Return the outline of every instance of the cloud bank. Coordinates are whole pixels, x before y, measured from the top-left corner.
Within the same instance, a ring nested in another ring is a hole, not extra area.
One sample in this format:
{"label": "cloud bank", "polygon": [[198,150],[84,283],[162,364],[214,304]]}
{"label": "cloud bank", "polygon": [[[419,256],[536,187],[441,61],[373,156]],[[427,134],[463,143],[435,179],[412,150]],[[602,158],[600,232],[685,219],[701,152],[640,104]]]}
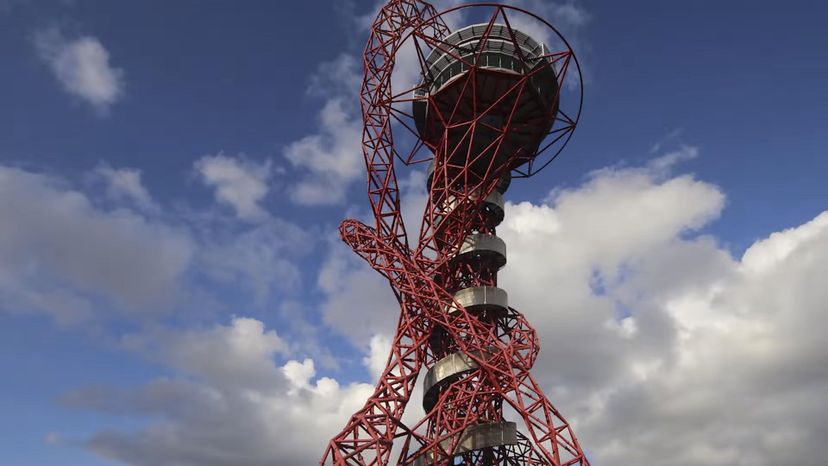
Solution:
{"label": "cloud bank", "polygon": [[[507,203],[506,220],[497,233],[507,242],[509,262],[501,274],[501,284],[510,294],[510,303],[525,313],[540,334],[542,352],[534,371],[551,399],[573,423],[594,464],[626,465],[812,465],[826,454],[823,440],[828,424],[819,407],[828,383],[827,352],[819,323],[827,296],[819,280],[828,270],[828,211],[804,224],[767,236],[736,257],[705,229],[723,213],[727,198],[720,188],[688,174],[675,174],[675,163],[696,153],[694,148],[685,147],[641,167],[611,167],[594,172],[580,185],[551,193],[545,202]],[[177,374],[132,390],[98,389],[93,396],[81,391],[67,398],[72,405],[130,416],[150,412],[148,427],[134,431],[106,429],[89,439],[88,446],[101,455],[135,465],[199,464],[209,466],[312,463],[320,457],[327,440],[371,391],[371,385],[316,376],[315,360],[292,357],[279,336],[254,319],[237,318],[229,325],[198,331],[187,330],[154,337],[157,354]],[[364,351],[363,363],[375,378],[384,363],[397,308],[373,304],[383,284],[336,247],[320,272],[319,291],[331,298],[323,309],[326,322]]]}

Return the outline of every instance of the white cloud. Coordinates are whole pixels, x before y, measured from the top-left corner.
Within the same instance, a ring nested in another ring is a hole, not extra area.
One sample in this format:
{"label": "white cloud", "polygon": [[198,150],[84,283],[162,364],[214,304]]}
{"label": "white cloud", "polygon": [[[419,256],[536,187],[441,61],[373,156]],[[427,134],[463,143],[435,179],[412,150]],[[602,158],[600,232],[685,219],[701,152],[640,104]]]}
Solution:
{"label": "white cloud", "polygon": [[64,397],[64,404],[121,415],[145,415],[157,418],[144,428],[135,431],[105,430],[94,435],[87,443],[88,447],[102,456],[135,465],[159,466],[185,464],[196,464],[204,466],[235,465],[302,464],[318,460],[328,439],[340,428],[341,421],[360,406],[373,389],[365,384],[342,385],[334,379],[317,376],[313,359],[291,360],[280,366],[273,359],[284,350],[284,344],[273,331],[266,331],[262,323],[254,319],[236,318],[230,326],[219,326],[199,332],[168,333],[158,339],[162,361],[189,377],[156,380],[137,390],[126,390],[104,387],[82,389]]}
{"label": "white cloud", "polygon": [[[346,336],[358,347],[367,351],[376,348],[377,338],[386,340],[393,334],[400,307],[386,280],[337,238],[329,243],[330,248],[328,254],[319,271],[317,279],[317,287],[325,295],[321,307],[324,322]],[[407,177],[399,179],[399,186],[401,193],[401,213],[408,232],[412,247],[416,245],[423,212],[427,201],[426,176],[423,171],[411,170]],[[362,212],[364,222],[373,225],[373,220],[367,212]],[[370,367],[377,370],[379,362],[375,361]]]}
{"label": "white cloud", "polygon": [[371,338],[378,334],[387,335],[393,332],[395,324],[399,316],[399,305],[386,281],[344,245],[337,243],[332,248],[329,256],[320,269],[318,280],[318,286],[326,298],[322,304],[322,315],[325,323],[348,337],[358,347],[368,350]]}
{"label": "white cloud", "polygon": [[677,149],[651,160],[648,165],[648,168],[655,173],[659,174],[669,174],[670,170],[676,165],[682,162],[694,159],[698,156],[698,148],[686,145],[682,145]]}
{"label": "white cloud", "polygon": [[[116,168],[101,164],[91,172],[92,179],[103,181],[104,203],[95,192],[75,191],[67,180],[0,165],[0,221],[0,252],[0,310],[12,312],[35,312],[48,314],[65,323],[93,320],[99,324],[109,319],[124,318],[144,320],[163,318],[167,311],[189,305],[203,313],[219,309],[221,297],[211,287],[219,285],[236,287],[253,296],[252,304],[263,307],[279,292],[282,297],[299,295],[301,290],[301,272],[295,261],[311,252],[319,233],[313,228],[303,228],[271,215],[253,224],[241,223],[215,215],[212,209],[199,213],[190,212],[185,205],[177,205],[175,216],[166,215],[143,185],[140,169]],[[229,190],[245,190],[230,182]],[[241,206],[244,213],[256,209]]]}
{"label": "white cloud", "polygon": [[50,313],[60,320],[69,321],[93,315],[95,298],[104,298],[124,309],[157,312],[172,305],[177,296],[178,280],[189,265],[194,247],[186,231],[152,221],[127,209],[107,211],[95,207],[86,196],[65,186],[61,180],[0,165],[0,289],[2,307],[9,311],[33,311]]}
{"label": "white cloud", "polygon": [[284,155],[291,165],[302,174],[300,179],[292,185],[290,195],[293,202],[305,205],[337,204],[343,202],[348,188],[356,179],[364,176],[364,165],[361,146],[362,134],[362,120],[357,105],[361,74],[355,59],[347,54],[342,54],[333,61],[322,64],[311,80],[310,94],[323,96],[326,100],[318,115],[319,126],[317,131],[285,146]]}
{"label": "white cloud", "polygon": [[100,41],[96,37],[86,36],[68,40],[56,27],[35,33],[35,43],[39,56],[49,67],[65,91],[87,102],[97,110],[104,112],[122,96],[124,91],[124,73],[122,69],[111,66],[109,53]]}
{"label": "white cloud", "polygon": [[200,381],[222,390],[269,390],[284,383],[280,369],[274,366],[274,356],[287,356],[290,345],[274,330],[266,330],[262,321],[245,317],[234,317],[228,326],[217,325],[209,329],[167,330],[158,330],[152,333],[133,335],[124,338],[124,347],[141,352],[180,372],[183,376]]}
{"label": "white cloud", "polygon": [[382,334],[378,334],[371,337],[369,345],[369,354],[363,358],[363,362],[369,370],[372,377],[372,382],[378,380],[386,366],[391,349],[391,339]]}
{"label": "white cloud", "polygon": [[[624,379],[608,385],[601,408],[587,418],[585,434],[591,438],[598,454],[607,462],[633,465],[652,457],[667,465],[699,464],[712,465],[818,464],[826,452],[822,440],[828,432],[828,421],[819,414],[822,395],[828,387],[828,368],[824,363],[828,350],[820,331],[812,325],[823,315],[826,292],[817,284],[828,268],[828,211],[800,227],[776,234],[751,246],[739,261],[723,261],[704,270],[712,278],[700,283],[695,273],[686,278],[674,273],[675,282],[651,280],[660,269],[645,269],[628,287],[640,292],[643,284],[652,281],[652,302],[673,325],[673,337],[669,344],[629,360]],[[612,434],[607,427],[627,426],[628,435]],[[790,254],[779,255],[774,243],[786,243]],[[772,266],[754,268],[755,262]],[[720,252],[710,245],[708,254]],[[771,421],[770,430],[761,424]]]}
{"label": "white cloud", "polygon": [[[524,312],[540,333],[541,356],[534,370],[550,398],[575,425],[580,439],[596,464],[723,465],[819,464],[828,427],[820,407],[828,382],[827,350],[819,323],[827,296],[821,280],[828,271],[828,211],[804,225],[769,235],[736,259],[713,238],[700,232],[722,213],[725,198],[720,188],[686,175],[671,175],[667,158],[638,167],[597,170],[582,185],[553,193],[546,203],[508,203],[506,220],[497,233],[507,241],[509,262],[500,279],[514,306]],[[203,464],[207,466],[309,463],[318,460],[327,440],[372,391],[367,384],[345,385],[331,378],[317,377],[315,360],[303,359],[277,364],[273,359],[286,356],[284,339],[253,319],[235,319],[231,325],[162,334],[161,360],[173,370],[173,378],[157,380],[138,390],[92,390],[69,397],[74,404],[130,416],[152,415],[147,427],[134,431],[103,430],[88,445],[99,454],[135,465]],[[386,283],[343,248],[333,250],[318,276],[325,321],[362,349],[373,379],[382,370],[399,309]],[[412,422],[419,412],[419,386],[405,418]]]}
{"label": "white cloud", "polygon": [[792,254],[796,253],[798,246],[803,243],[808,243],[819,239],[828,225],[828,216],[823,215],[802,226],[771,234],[768,238],[757,242],[745,252],[742,261],[742,268],[746,273],[759,274],[770,271],[775,267],[789,259]]}
{"label": "white cloud", "polygon": [[265,219],[269,216],[260,204],[269,191],[267,183],[271,174],[270,161],[258,164],[243,159],[239,157],[229,157],[220,153],[213,156],[205,156],[196,161],[194,167],[204,183],[215,188],[215,197],[217,201],[234,209],[237,216],[242,219],[254,221]]}
{"label": "white cloud", "polygon": [[[669,345],[673,324],[654,306],[645,299],[658,292],[658,287],[627,293],[642,302],[626,301],[611,293],[621,293],[619,283],[632,283],[637,271],[656,260],[681,260],[674,271],[667,267],[655,275],[664,287],[671,286],[673,281],[690,277],[703,284],[708,278],[701,272],[707,267],[717,265],[725,254],[706,248],[711,242],[691,234],[721,214],[725,197],[716,187],[685,175],[669,177],[651,168],[623,168],[598,170],[580,187],[555,193],[548,204],[507,203],[506,218],[498,233],[507,243],[509,263],[500,275],[501,284],[509,292],[511,304],[524,311],[541,334],[542,361],[577,351],[577,356],[548,362],[555,371],[539,371],[550,385],[576,392],[585,388],[601,386],[619,372],[629,354],[624,351],[644,351],[648,346]],[[634,307],[637,312],[622,324],[619,320]],[[628,337],[633,328],[637,329],[635,346]],[[590,402],[588,397],[573,399],[572,404]]]}
{"label": "white cloud", "polygon": [[[811,222],[757,242],[738,260],[709,236],[694,233],[721,214],[724,197],[716,187],[688,176],[664,176],[668,160],[656,160],[645,168],[608,169],[596,172],[583,186],[554,194],[549,205],[507,204],[507,220],[498,232],[507,242],[510,263],[501,275],[502,286],[510,292],[510,300],[539,329],[542,352],[535,373],[547,388],[551,400],[578,425],[576,431],[596,464],[718,465],[814,464],[826,453],[820,442],[828,428],[826,419],[812,415],[828,382],[828,368],[822,363],[828,351],[811,322],[818,321],[826,294],[816,282],[828,269],[828,211]],[[774,429],[762,424],[773,418]]]}
{"label": "white cloud", "polygon": [[94,175],[100,178],[106,183],[108,195],[115,200],[120,200],[127,199],[133,202],[139,207],[145,210],[154,211],[158,209],[142,182],[142,174],[141,170],[133,168],[113,168],[105,164],[100,164],[93,172]]}

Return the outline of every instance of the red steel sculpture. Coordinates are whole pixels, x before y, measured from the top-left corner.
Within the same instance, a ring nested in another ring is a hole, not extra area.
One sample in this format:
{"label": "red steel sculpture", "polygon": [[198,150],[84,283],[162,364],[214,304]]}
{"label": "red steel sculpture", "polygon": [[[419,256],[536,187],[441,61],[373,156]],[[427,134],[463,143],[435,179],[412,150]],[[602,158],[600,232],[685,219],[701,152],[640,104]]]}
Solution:
{"label": "red steel sculpture", "polygon": [[[578,121],[582,102],[580,71],[570,46],[550,24],[527,11],[500,4],[469,4],[438,12],[429,3],[418,0],[391,0],[379,11],[364,53],[365,76],[360,95],[364,120],[363,149],[368,172],[368,193],[375,221],[372,227],[350,218],[340,225],[341,238],[389,282],[402,308],[389,359],[372,396],[329,443],[321,465],[463,465],[589,465],[569,423],[547,399],[530,372],[539,351],[536,333],[521,313],[508,305],[507,292],[497,286],[497,271],[506,264],[506,246],[494,231],[505,215],[503,195],[513,177],[529,177],[554,159],[569,139]],[[395,159],[405,165],[429,161],[428,199],[416,244],[409,241],[401,213]],[[406,89],[392,89],[392,71],[404,52],[419,64],[419,83]],[[424,417],[416,422],[404,423],[403,414],[422,368]],[[452,32],[447,25],[458,20],[479,22]],[[527,23],[537,38],[520,30]]]}

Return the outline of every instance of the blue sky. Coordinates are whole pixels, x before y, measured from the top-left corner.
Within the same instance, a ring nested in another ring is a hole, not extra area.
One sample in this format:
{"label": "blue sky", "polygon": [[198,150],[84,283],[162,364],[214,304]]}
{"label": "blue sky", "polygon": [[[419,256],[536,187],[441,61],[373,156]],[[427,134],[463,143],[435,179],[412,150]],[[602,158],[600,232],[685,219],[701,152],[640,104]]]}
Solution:
{"label": "blue sky", "polygon": [[[336,241],[336,226],[347,216],[366,215],[356,94],[370,2],[148,2],[124,3],[0,0],[0,361],[0,462],[13,466],[128,464],[261,464],[278,452],[290,465],[317,461],[323,439],[364,399],[393,329],[396,310],[388,289]],[[579,129],[561,158],[537,176],[512,184],[503,235],[510,247],[509,291],[549,341],[542,380],[554,400],[583,427],[582,441],[596,458],[612,464],[762,464],[788,451],[787,464],[809,464],[826,450],[818,440],[828,421],[812,414],[817,393],[828,385],[827,350],[807,324],[822,316],[825,293],[813,278],[828,270],[828,227],[823,213],[828,197],[825,116],[828,100],[828,35],[824,30],[825,7],[815,2],[545,2],[526,0],[571,38],[585,71],[585,105]],[[689,380],[724,377],[727,366],[696,367],[693,357],[717,348],[731,364],[746,368],[715,396],[697,387],[697,405],[661,413],[656,402],[688,395]],[[769,400],[786,431],[771,440],[752,430],[749,416],[720,408],[734,405],[730,390]],[[559,277],[564,291],[548,312],[527,286],[548,286],[536,277]],[[299,440],[266,440],[282,432],[275,421],[302,415],[319,418],[293,430],[314,433]],[[658,423],[674,438],[694,433],[678,453],[644,435]],[[415,206],[423,195],[421,171],[404,172],[404,192]],[[620,432],[628,425],[638,426],[641,436]],[[714,448],[704,442],[711,437],[724,438]],[[607,343],[584,346],[590,336]],[[212,442],[227,454],[207,451]],[[530,245],[550,254],[533,256]]]}

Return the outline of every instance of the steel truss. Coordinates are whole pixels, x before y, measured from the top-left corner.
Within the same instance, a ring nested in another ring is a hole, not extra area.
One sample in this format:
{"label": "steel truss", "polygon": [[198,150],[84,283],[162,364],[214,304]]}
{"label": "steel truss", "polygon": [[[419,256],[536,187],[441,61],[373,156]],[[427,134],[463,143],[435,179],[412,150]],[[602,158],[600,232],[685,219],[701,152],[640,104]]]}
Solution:
{"label": "steel truss", "polygon": [[[562,50],[548,51],[542,46],[533,56],[524,56],[507,13],[530,15],[560,37],[550,24],[525,11],[499,4],[472,4],[438,13],[429,3],[417,0],[391,0],[379,11],[364,53],[365,76],[360,96],[364,121],[363,148],[368,174],[368,194],[375,221],[374,227],[349,218],[339,226],[342,240],[389,281],[402,309],[388,362],[371,397],[328,444],[321,465],[388,465],[394,459],[399,465],[589,465],[569,424],[548,400],[530,372],[538,353],[537,334],[519,311],[495,301],[498,269],[505,263],[505,254],[494,235],[503,215],[500,194],[511,175],[530,176],[554,159],[569,139],[577,123],[581,105],[580,88],[576,93],[574,109],[567,110],[561,91],[572,68],[580,76],[574,55],[564,40]],[[411,245],[401,216],[395,159],[409,165],[432,157],[417,159],[422,151],[433,154],[428,200],[416,244]],[[491,15],[473,50],[452,43],[445,17],[464,8],[484,8]],[[417,86],[396,93],[390,87],[396,56],[405,41],[413,42],[424,78]],[[495,29],[502,43],[514,42],[514,56],[522,68],[509,75],[483,67],[487,41],[494,41]],[[401,420],[422,369],[430,370],[425,417],[410,427]],[[437,51],[464,72],[442,91],[431,93],[435,82],[428,53]],[[524,110],[541,99],[536,79],[551,68],[555,75],[543,78],[557,86],[537,113]],[[427,105],[432,124],[424,130],[400,104],[414,104]],[[408,130],[415,141],[411,151],[403,155],[396,148],[392,128]],[[504,404],[519,415],[520,429],[503,417]],[[460,296],[459,289],[469,296],[485,295],[481,306]],[[513,140],[538,139],[535,145],[514,146]],[[490,121],[495,112],[505,120],[494,126]],[[449,375],[440,379],[438,369]]]}

